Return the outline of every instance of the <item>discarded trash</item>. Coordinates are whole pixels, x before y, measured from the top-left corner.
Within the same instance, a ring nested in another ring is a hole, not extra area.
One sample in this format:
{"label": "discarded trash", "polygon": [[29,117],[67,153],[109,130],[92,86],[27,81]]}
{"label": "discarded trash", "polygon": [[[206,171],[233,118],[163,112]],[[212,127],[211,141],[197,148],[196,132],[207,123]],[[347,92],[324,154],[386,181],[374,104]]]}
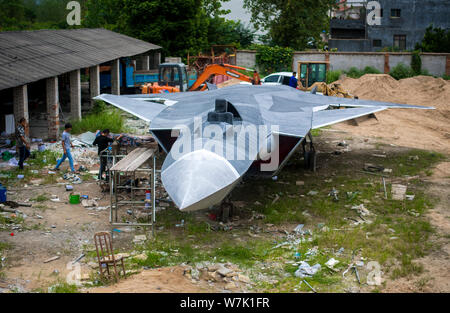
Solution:
{"label": "discarded trash", "polygon": [[20,174],[18,175],[17,176],[18,179],[23,179],[24,177],[24,175]]}
{"label": "discarded trash", "polygon": [[339,261],[333,258],[330,259],[324,264],[328,267],[333,269],[335,265],[339,263]]}
{"label": "discarded trash", "polygon": [[352,206],[351,208],[352,210],[356,210],[361,216],[366,216],[371,215],[371,213],[368,209],[364,207],[364,204],[361,204],[357,206]]}
{"label": "discarded trash", "polygon": [[321,268],[320,264],[318,264],[318,263],[313,266],[310,266],[307,262],[303,261],[301,261],[299,267],[295,273],[295,276],[300,278],[311,277],[317,273]]}
{"label": "discarded trash", "polygon": [[296,181],[296,185],[299,186],[303,186],[304,185],[304,181]]}
{"label": "discarded trash", "polygon": [[317,293],[317,291],[305,280],[302,281],[315,293]]}
{"label": "discarded trash", "polygon": [[337,201],[339,200],[338,197],[338,193],[340,192],[333,187],[333,189],[329,192],[328,196],[329,196],[333,197],[333,201]]}
{"label": "discarded trash", "polygon": [[384,171],[385,168],[381,166],[376,165],[369,163],[365,163],[364,168],[365,171],[374,172],[380,172]]}
{"label": "discarded trash", "polygon": [[72,263],[73,264],[77,263],[79,261],[84,257],[85,257],[85,254],[83,253],[75,259]]}
{"label": "discarded trash", "polygon": [[273,176],[272,179],[273,181],[277,181],[278,179],[278,177],[277,176]]}
{"label": "discarded trash", "polygon": [[294,255],[295,259],[299,259],[301,256],[302,255],[298,252],[294,252],[296,253]]}
{"label": "discarded trash", "polygon": [[386,158],[386,155],[384,154],[372,154],[372,156],[382,158]]}
{"label": "discarded trash", "polygon": [[66,191],[73,191],[73,189],[74,189],[72,185],[66,185],[65,188],[66,186]]}
{"label": "discarded trash", "polygon": [[405,195],[406,199],[406,200],[413,201],[415,197],[415,195]]}
{"label": "discarded trash", "polygon": [[146,235],[136,235],[133,240],[134,243],[141,243],[147,240],[147,239]]}
{"label": "discarded trash", "polygon": [[296,226],[294,230],[294,232],[298,233],[302,233],[302,230],[304,226],[304,224],[300,224]]}
{"label": "discarded trash", "polygon": [[81,202],[82,206],[86,208],[89,207],[97,207],[98,205],[97,201],[93,199],[90,200],[84,199]]}
{"label": "discarded trash", "polygon": [[318,191],[314,191],[312,190],[308,192],[307,195],[309,195],[313,196],[318,194]]}
{"label": "discarded trash", "polygon": [[407,186],[399,184],[392,184],[392,199],[395,200],[404,200],[407,188]]}
{"label": "discarded trash", "polygon": [[419,156],[415,155],[416,156],[409,156],[409,160],[419,160]]}
{"label": "discarded trash", "polygon": [[279,199],[280,198],[278,194],[276,194],[274,200],[273,199],[272,204],[275,204]]}
{"label": "discarded trash", "polygon": [[44,263],[48,263],[59,259],[61,257],[59,256],[55,256],[53,257],[48,259],[44,261]]}
{"label": "discarded trash", "polygon": [[179,227],[183,227],[184,225],[184,219],[183,221],[182,219],[180,224],[177,224],[174,226]]}

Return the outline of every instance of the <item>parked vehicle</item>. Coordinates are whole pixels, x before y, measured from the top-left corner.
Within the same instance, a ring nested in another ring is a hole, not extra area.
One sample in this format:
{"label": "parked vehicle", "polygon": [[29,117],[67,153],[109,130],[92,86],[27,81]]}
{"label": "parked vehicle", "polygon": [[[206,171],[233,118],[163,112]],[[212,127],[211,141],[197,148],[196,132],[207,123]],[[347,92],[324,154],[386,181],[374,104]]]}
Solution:
{"label": "parked vehicle", "polygon": [[278,73],[273,73],[265,77],[261,80],[262,84],[269,85],[289,85],[289,81],[292,76],[293,72],[276,72]]}

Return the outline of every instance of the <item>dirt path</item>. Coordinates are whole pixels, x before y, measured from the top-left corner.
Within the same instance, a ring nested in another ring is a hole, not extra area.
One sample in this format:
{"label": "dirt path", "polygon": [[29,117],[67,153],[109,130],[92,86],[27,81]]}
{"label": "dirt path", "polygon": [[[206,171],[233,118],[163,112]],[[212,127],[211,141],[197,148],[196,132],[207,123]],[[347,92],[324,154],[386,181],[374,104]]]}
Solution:
{"label": "dirt path", "polygon": [[168,267],[156,269],[145,270],[138,274],[134,275],[126,280],[122,280],[118,283],[110,286],[93,288],[84,290],[89,293],[114,293],[118,292],[125,293],[170,293],[187,292],[196,293],[215,292],[210,287],[193,283],[183,275],[184,267],[177,266],[175,267]]}
{"label": "dirt path", "polygon": [[[49,197],[56,194],[62,202],[43,201],[34,203],[32,208],[21,207],[20,210],[26,214],[25,224],[28,229],[24,231],[11,231],[15,234],[11,237],[11,232],[0,232],[0,241],[11,244],[12,249],[6,252],[7,268],[6,277],[1,284],[0,288],[6,288],[11,285],[19,290],[29,291],[50,284],[60,278],[65,279],[66,275],[74,269],[69,264],[83,252],[85,246],[92,245],[93,234],[98,231],[110,229],[106,211],[90,211],[79,205],[72,205],[68,203],[68,196],[70,192],[65,191],[65,186],[59,186],[40,188],[26,188],[16,191],[14,195],[8,197],[10,201],[25,201],[35,198],[40,195],[45,194]],[[74,186],[77,193],[88,195],[92,198],[101,198],[100,188],[95,183],[86,183]],[[104,198],[99,201],[100,206],[108,204],[108,200]],[[59,255],[59,259],[48,263],[43,262]]]}

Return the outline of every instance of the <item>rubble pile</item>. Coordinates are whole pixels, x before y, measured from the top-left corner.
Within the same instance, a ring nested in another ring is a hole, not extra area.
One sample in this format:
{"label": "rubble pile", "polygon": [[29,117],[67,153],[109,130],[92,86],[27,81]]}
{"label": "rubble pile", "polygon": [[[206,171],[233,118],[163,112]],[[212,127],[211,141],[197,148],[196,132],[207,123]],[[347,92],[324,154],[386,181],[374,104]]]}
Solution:
{"label": "rubble pile", "polygon": [[229,291],[236,291],[251,287],[252,283],[249,277],[243,274],[243,271],[238,268],[237,266],[231,263],[220,263],[202,262],[196,264],[193,266],[185,266],[184,271],[184,276],[192,280],[193,283],[197,283],[202,280],[207,281],[211,285],[218,283],[224,285],[224,290]]}

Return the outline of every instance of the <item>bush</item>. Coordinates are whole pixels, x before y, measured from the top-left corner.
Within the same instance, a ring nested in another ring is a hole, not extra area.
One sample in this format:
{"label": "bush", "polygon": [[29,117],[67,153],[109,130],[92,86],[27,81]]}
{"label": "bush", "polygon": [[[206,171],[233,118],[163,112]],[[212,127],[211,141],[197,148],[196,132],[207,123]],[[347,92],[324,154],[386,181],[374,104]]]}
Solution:
{"label": "bush", "polygon": [[290,48],[285,48],[277,46],[272,47],[263,45],[257,46],[256,63],[263,77],[271,73],[276,72],[287,71],[291,71],[292,63],[293,50]]}
{"label": "bush", "polygon": [[450,75],[447,75],[445,74],[441,77],[445,80],[450,80]]}
{"label": "bush", "polygon": [[419,51],[415,51],[412,53],[411,68],[415,75],[420,75],[422,71],[422,63],[420,53]]}
{"label": "bush", "polygon": [[364,75],[364,72],[360,70],[355,67],[351,67],[353,68],[350,68],[350,70],[346,72],[346,74],[348,77],[355,78],[359,78]]}
{"label": "bush", "polygon": [[120,133],[126,131],[125,126],[125,120],[120,111],[116,109],[109,110],[109,111],[101,107],[105,105],[100,103],[99,107],[94,107],[93,111],[94,112],[84,117],[78,121],[71,122],[72,126],[73,126],[72,130],[73,134],[78,134],[89,131],[94,132],[97,130],[102,130],[108,128],[113,133]]}
{"label": "bush", "polygon": [[392,69],[389,74],[394,78],[398,80],[415,76],[413,70],[408,66],[402,63],[400,63]]}
{"label": "bush", "polygon": [[335,71],[328,71],[326,77],[326,83],[329,84],[334,82],[338,80],[340,80],[339,79],[343,72],[341,70],[337,70]]}
{"label": "bush", "polygon": [[381,72],[375,68],[370,66],[366,66],[368,67],[365,67],[363,72],[365,73],[363,74],[381,74]]}

